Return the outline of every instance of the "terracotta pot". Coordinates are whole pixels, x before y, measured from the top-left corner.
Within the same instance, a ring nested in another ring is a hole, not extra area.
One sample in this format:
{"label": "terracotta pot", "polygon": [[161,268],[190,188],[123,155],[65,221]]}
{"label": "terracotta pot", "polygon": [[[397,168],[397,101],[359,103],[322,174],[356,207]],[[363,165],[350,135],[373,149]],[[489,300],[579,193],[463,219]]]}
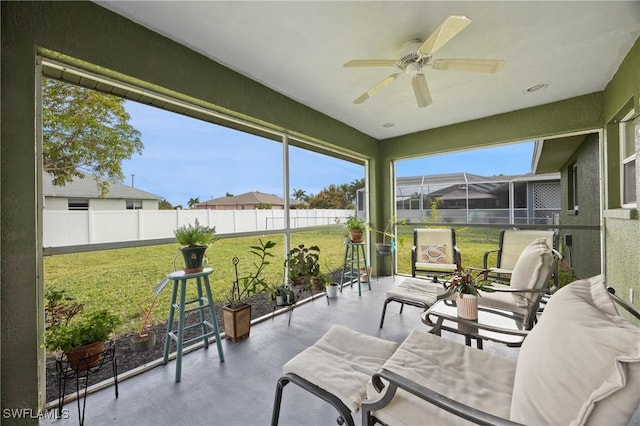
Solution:
{"label": "terracotta pot", "polygon": [[231,308],[227,306],[223,306],[223,321],[226,338],[234,342],[237,342],[246,338],[249,336],[251,323],[251,304],[246,304],[238,308]]}
{"label": "terracotta pot", "polygon": [[104,348],[104,340],[75,348],[69,351],[65,352],[66,357],[70,367],[71,368],[76,371],[83,371],[95,366],[101,361],[102,355]]}
{"label": "terracotta pot", "polygon": [[363,239],[363,234],[364,234],[362,230],[350,230],[350,234],[351,242],[354,243],[361,243]]}
{"label": "terracotta pot", "polygon": [[478,296],[469,294],[464,294],[460,295],[456,295],[457,316],[464,319],[477,320],[478,316]]}

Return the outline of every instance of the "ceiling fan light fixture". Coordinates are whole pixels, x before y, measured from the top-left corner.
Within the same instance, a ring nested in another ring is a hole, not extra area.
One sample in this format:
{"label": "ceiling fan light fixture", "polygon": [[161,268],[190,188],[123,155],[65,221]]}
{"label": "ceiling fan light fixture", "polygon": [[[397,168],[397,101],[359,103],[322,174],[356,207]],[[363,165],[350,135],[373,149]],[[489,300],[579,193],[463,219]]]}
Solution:
{"label": "ceiling fan light fixture", "polygon": [[406,68],[406,73],[409,75],[414,76],[420,73],[421,71],[421,66],[417,62],[413,62],[409,64],[408,64]]}

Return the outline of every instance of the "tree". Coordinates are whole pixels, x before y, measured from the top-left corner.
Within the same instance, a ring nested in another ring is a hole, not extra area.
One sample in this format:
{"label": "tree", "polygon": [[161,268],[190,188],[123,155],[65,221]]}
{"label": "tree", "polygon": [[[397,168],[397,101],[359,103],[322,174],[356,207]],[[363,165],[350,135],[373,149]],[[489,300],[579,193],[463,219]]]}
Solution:
{"label": "tree", "polygon": [[308,201],[309,197],[306,193],[306,191],[301,189],[296,189],[294,188],[292,195],[293,198],[298,201],[304,201],[304,202]]}
{"label": "tree", "polygon": [[343,209],[348,208],[348,203],[346,199],[346,193],[343,185],[337,186],[332,184],[327,188],[323,189],[317,194],[309,197],[309,208],[326,209]]}
{"label": "tree", "polygon": [[348,202],[352,205],[356,204],[358,190],[365,187],[365,179],[361,178],[353,181],[349,184],[347,186],[346,190],[346,194]]}
{"label": "tree", "polygon": [[200,203],[199,197],[195,197],[197,198],[190,198],[188,202],[188,205],[190,209],[193,209],[196,205]]}
{"label": "tree", "polygon": [[170,202],[165,199],[163,199],[159,201],[158,206],[159,210],[169,210],[174,209]]}
{"label": "tree", "polygon": [[86,171],[103,179],[97,182],[103,196],[108,192],[109,182],[118,182],[124,179],[121,163],[136,153],[141,155],[143,148],[140,132],[129,124],[130,117],[124,107],[124,99],[52,79],[43,79],[43,161],[44,171],[52,175],[54,185],[62,186],[76,178],[83,178]]}

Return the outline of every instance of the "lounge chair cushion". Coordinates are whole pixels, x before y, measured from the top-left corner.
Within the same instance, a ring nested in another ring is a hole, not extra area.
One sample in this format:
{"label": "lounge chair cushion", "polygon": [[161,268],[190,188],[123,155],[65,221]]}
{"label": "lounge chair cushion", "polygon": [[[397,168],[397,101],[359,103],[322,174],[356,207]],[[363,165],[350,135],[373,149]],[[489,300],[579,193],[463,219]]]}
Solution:
{"label": "lounge chair cushion", "polygon": [[[510,282],[510,286],[515,289],[521,289],[542,288],[550,276],[554,261],[552,252],[544,238],[538,238],[529,244],[521,253],[514,267]],[[511,293],[518,306],[525,307],[529,304],[534,296],[534,293]]]}
{"label": "lounge chair cushion", "polygon": [[354,331],[342,326],[334,325],[322,338],[286,363],[283,367],[284,374],[293,373],[316,385],[339,398],[353,412],[357,412],[366,395],[366,384],[372,376],[395,351],[398,345],[395,343]]}
{"label": "lounge chair cushion", "polygon": [[445,288],[441,285],[427,279],[415,278],[406,277],[396,288],[386,291],[387,298],[410,300],[411,301],[423,303],[427,306],[433,305],[439,296],[443,295],[445,292]]}
{"label": "lounge chair cushion", "polygon": [[[383,367],[428,387],[451,398],[508,419],[511,402],[511,394],[516,365],[514,360],[484,352],[417,329],[413,330]],[[399,390],[393,400],[383,409],[373,413],[379,420],[390,425],[420,425],[424,424],[443,425],[470,424],[465,421],[421,400],[405,391]],[[379,399],[380,395],[368,382],[367,398],[371,400]]]}
{"label": "lounge chair cushion", "polygon": [[511,410],[511,419],[525,424],[627,424],[640,402],[640,329],[614,313],[615,307],[606,294],[604,276],[600,276],[577,281],[562,288],[551,297],[539,322],[533,329],[521,347],[515,377]]}
{"label": "lounge chair cushion", "polygon": [[[480,306],[502,309],[521,315],[522,317],[526,317],[529,313],[528,307],[518,305],[514,300],[512,293],[495,291],[491,293],[487,292],[480,292],[480,296],[478,302]],[[497,284],[495,286],[497,287],[501,284]]]}

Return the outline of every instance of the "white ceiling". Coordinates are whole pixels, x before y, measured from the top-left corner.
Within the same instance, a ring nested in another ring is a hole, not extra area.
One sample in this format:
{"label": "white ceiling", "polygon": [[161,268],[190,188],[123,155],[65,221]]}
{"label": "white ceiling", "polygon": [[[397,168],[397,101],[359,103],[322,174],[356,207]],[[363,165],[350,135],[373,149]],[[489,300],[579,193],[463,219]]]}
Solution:
{"label": "white ceiling", "polygon": [[[601,1],[531,2],[386,1],[382,2],[352,1],[315,2],[237,1],[97,1],[98,4],[182,44],[301,103],[343,122],[375,138],[382,139],[543,104],[603,90],[640,33],[640,2]],[[397,58],[399,50],[406,41],[416,38],[424,40],[450,15],[466,15],[474,21],[434,55],[434,59],[445,58],[505,59],[506,65],[498,74],[478,74],[427,69],[425,73],[434,103],[418,109],[412,90],[410,76],[403,75],[363,104],[356,105],[351,102],[376,83],[396,71],[391,67],[367,68],[342,68],[349,59]],[[526,88],[541,83],[549,84],[543,91],[527,93]],[[386,123],[393,123],[394,127],[382,127]]]}

